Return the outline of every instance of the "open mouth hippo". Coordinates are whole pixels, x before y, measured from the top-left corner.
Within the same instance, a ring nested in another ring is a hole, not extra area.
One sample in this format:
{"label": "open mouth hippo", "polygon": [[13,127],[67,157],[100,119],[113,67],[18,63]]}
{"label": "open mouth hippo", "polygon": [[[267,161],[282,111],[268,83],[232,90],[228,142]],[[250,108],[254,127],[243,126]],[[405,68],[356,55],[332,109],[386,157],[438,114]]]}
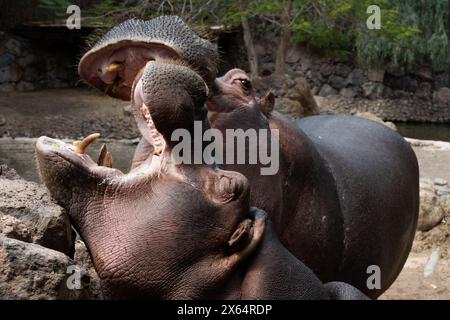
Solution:
{"label": "open mouth hippo", "polygon": [[[345,283],[333,282],[324,285],[309,268],[287,251],[274,234],[264,211],[249,207],[250,188],[247,179],[240,173],[220,170],[211,165],[176,164],[173,160],[171,151],[174,145],[170,138],[173,131],[179,128],[191,131],[195,120],[206,102],[208,88],[201,77],[182,63],[175,61],[150,61],[136,76],[132,89],[132,103],[143,138],[151,142],[153,151],[145,161],[135,167],[127,174],[94,162],[84,151],[97,136],[92,135],[74,145],[42,136],[37,143],[36,150],[39,169],[43,180],[54,198],[66,208],[74,225],[86,243],[101,281],[105,296],[109,298],[225,299],[368,299],[359,290]],[[168,99],[167,92],[175,93]]]}
{"label": "open mouth hippo", "polygon": [[[371,121],[347,116],[319,116],[306,118],[296,123],[273,111],[274,96],[270,93],[261,98],[256,97],[252,89],[251,80],[242,70],[232,69],[225,75],[212,81],[216,76],[217,55],[205,41],[199,42],[198,37],[187,32],[180,36],[174,35],[167,36],[173,43],[165,42],[164,50],[177,52],[176,58],[181,60],[200,74],[209,88],[207,104],[209,126],[223,132],[228,129],[270,129],[278,137],[280,148],[279,171],[273,175],[260,175],[261,165],[235,164],[225,164],[224,168],[242,173],[249,180],[251,205],[265,210],[271,218],[275,232],[284,246],[295,256],[309,267],[325,282],[338,280],[350,283],[371,297],[376,298],[388,288],[398,275],[404,264],[411,248],[417,222],[419,197],[419,180],[417,160],[410,146],[397,133]],[[90,84],[101,89],[111,85],[111,73],[104,79],[103,70],[112,70],[113,78],[120,74],[120,83],[131,83],[134,78],[126,76],[137,74],[147,61],[136,47],[136,29],[145,31],[139,34],[138,42],[151,46],[159,29],[167,24],[139,21],[140,28],[127,28],[127,23],[113,29],[110,34],[120,33],[120,41],[116,41],[115,37],[107,37],[99,42],[114,49],[110,51],[92,50],[86,54],[80,63],[80,74]],[[152,136],[144,133],[135,155],[133,167],[139,167],[156,149]],[[120,73],[115,72],[117,64],[110,59],[116,53],[126,52],[125,63],[120,63]],[[376,277],[375,285],[368,287],[368,280],[374,267],[381,272]],[[173,17],[160,17],[180,26],[187,28],[180,19]],[[153,54],[151,60],[166,59],[166,54]],[[200,43],[200,47],[182,46],[180,44]],[[157,31],[145,29],[149,25],[153,26]],[[198,50],[199,54],[193,55],[194,50]]]}

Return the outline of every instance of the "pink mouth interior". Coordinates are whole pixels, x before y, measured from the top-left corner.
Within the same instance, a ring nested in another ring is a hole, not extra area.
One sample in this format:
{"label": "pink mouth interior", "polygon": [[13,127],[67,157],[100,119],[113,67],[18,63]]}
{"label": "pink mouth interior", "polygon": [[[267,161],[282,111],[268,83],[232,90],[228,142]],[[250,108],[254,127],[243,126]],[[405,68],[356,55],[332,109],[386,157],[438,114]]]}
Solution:
{"label": "pink mouth interior", "polygon": [[165,142],[163,137],[157,130],[152,118],[148,107],[144,101],[143,94],[142,79],[139,79],[134,89],[132,102],[135,109],[135,115],[138,126],[141,132],[144,137],[149,143],[153,145],[154,149],[154,155],[160,155],[165,147]]}

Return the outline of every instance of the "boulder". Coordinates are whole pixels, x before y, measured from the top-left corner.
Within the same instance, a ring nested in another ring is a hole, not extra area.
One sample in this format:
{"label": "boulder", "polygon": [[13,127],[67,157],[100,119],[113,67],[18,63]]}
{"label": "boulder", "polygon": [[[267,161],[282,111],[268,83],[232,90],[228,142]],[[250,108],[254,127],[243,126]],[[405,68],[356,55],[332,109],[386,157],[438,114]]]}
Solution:
{"label": "boulder", "polygon": [[340,63],[335,66],[335,74],[341,77],[346,77],[351,73],[352,69],[348,65],[341,63]]}
{"label": "boulder", "polygon": [[370,99],[380,99],[382,98],[384,94],[385,88],[383,84],[378,82],[368,82],[363,84],[362,88],[363,90],[364,96]]}
{"label": "boulder", "polygon": [[43,299],[47,300],[60,299],[86,299],[90,297],[88,290],[83,288],[83,283],[86,282],[86,271],[75,265],[73,261],[61,252],[49,249],[36,244],[29,243],[10,238],[0,235],[0,299]]}
{"label": "boulder", "polygon": [[[3,83],[5,84],[0,84],[0,93],[4,93],[11,92],[15,90],[14,84],[10,83]],[[1,70],[0,72],[1,74]]]}
{"label": "boulder", "polygon": [[294,118],[298,118],[302,116],[304,111],[300,102],[300,101],[290,99],[281,97],[276,99],[274,109],[279,112],[292,117]]}
{"label": "boulder", "polygon": [[337,75],[333,75],[329,77],[329,84],[334,88],[339,90],[345,87],[345,79],[342,77]]}
{"label": "boulder", "polygon": [[[12,228],[21,229],[23,224],[31,234],[31,242],[56,250],[71,256],[73,253],[73,244],[72,231],[68,216],[64,213],[62,208],[53,203],[45,187],[36,183],[19,179],[3,168],[0,177],[0,216],[7,217],[8,226],[17,222],[17,226],[12,226]],[[13,176],[14,180],[5,179],[9,176]],[[4,170],[7,174],[2,174]]]}
{"label": "boulder", "polygon": [[434,92],[433,99],[434,103],[448,105],[450,105],[450,88],[446,87],[444,87]]}
{"label": "boulder", "polygon": [[24,91],[24,92],[28,91],[32,91],[36,89],[35,85],[33,83],[25,81],[20,81],[20,82],[16,84],[16,90],[20,91]]}
{"label": "boulder", "polygon": [[367,79],[362,69],[354,69],[348,76],[346,79],[346,85],[350,85],[355,86],[357,87],[362,85],[363,83],[367,81]]}
{"label": "boulder", "polygon": [[12,180],[17,180],[22,179],[17,173],[15,169],[11,168],[6,165],[2,164],[0,164],[0,178],[2,178]]}
{"label": "boulder", "polygon": [[447,73],[443,73],[436,75],[434,80],[435,88],[438,89],[444,87],[450,87],[450,72],[445,72]]}
{"label": "boulder", "polygon": [[12,53],[17,56],[21,56],[22,54],[22,43],[16,39],[12,38],[9,38],[4,45],[4,47]]}
{"label": "boulder", "polygon": [[328,63],[324,63],[320,68],[320,72],[323,76],[328,77],[333,73],[334,69],[333,65],[332,65]]}
{"label": "boulder", "polygon": [[433,228],[440,223],[446,215],[448,210],[445,204],[442,203],[440,197],[436,194],[436,190],[433,186],[433,182],[426,179],[421,179],[420,188],[420,204],[419,217],[417,229],[420,231],[427,231]]}
{"label": "boulder", "polygon": [[352,98],[356,97],[358,93],[356,88],[352,86],[348,87],[347,87],[340,90],[339,94],[344,97],[347,98]]}
{"label": "boulder", "polygon": [[374,114],[369,112],[359,112],[354,115],[356,116],[370,120],[383,124],[395,131],[397,131],[397,128],[395,124],[391,122],[386,122],[382,119]]}
{"label": "boulder", "polygon": [[321,89],[319,93],[319,96],[325,97],[337,95],[339,93],[336,90],[329,85],[328,84],[324,84]]}

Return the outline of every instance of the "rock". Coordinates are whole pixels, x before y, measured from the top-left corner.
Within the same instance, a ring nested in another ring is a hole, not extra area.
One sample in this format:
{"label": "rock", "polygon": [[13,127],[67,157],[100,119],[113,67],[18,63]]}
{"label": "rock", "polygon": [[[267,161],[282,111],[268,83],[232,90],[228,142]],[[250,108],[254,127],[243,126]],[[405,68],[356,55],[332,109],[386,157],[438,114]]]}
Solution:
{"label": "rock", "polygon": [[374,114],[369,112],[359,112],[354,115],[356,116],[370,120],[383,124],[395,131],[397,131],[397,128],[395,124],[391,122],[384,122],[383,119],[382,119]]}
{"label": "rock", "polygon": [[27,52],[26,52],[24,56],[24,57],[17,59],[17,63],[22,67],[24,68],[30,65],[35,63],[38,59],[37,58],[34,54]]}
{"label": "rock", "polygon": [[385,88],[383,84],[378,82],[368,82],[363,84],[362,88],[363,90],[364,96],[370,99],[380,99],[383,97]]}
{"label": "rock", "polygon": [[434,81],[436,82],[434,83],[436,89],[439,89],[443,87],[450,87],[450,72],[445,72],[447,73],[442,73],[438,75],[436,75]]}
{"label": "rock", "polygon": [[328,77],[333,73],[334,69],[333,65],[326,63],[327,64],[323,64],[320,68],[320,72],[324,77]]}
{"label": "rock", "polygon": [[267,63],[265,63],[261,65],[260,70],[261,75],[263,76],[267,76],[273,74],[275,70],[275,63],[271,62]]}
{"label": "rock", "polygon": [[318,72],[314,70],[310,70],[306,73],[306,77],[311,80],[314,84],[319,85],[320,85],[324,82],[324,78],[322,77],[321,73]]}
{"label": "rock", "polygon": [[17,218],[0,213],[0,233],[10,238],[19,240],[27,242],[31,242],[32,238],[31,237],[31,232],[29,226],[22,222]]}
{"label": "rock", "polygon": [[64,253],[70,256],[73,252],[73,243],[71,226],[68,217],[63,211],[63,209],[51,201],[50,197],[45,187],[36,183],[19,179],[13,180],[6,179],[0,176],[0,211],[5,216],[10,216],[15,218],[28,227],[31,232],[31,241],[41,245]]}
{"label": "rock", "polygon": [[329,84],[334,88],[338,90],[343,88],[344,86],[345,88],[345,79],[341,77],[336,75],[333,75],[329,77]]}
{"label": "rock", "polygon": [[[5,84],[0,84],[0,93],[5,93],[14,91],[15,89],[14,85],[10,83],[3,83]],[[0,72],[1,74],[1,70]]]}
{"label": "rock", "polygon": [[440,223],[446,215],[446,211],[441,204],[438,197],[435,192],[435,190],[433,187],[427,186],[422,183],[420,190],[420,202],[419,219],[417,229],[421,231],[427,231],[431,229]]}
{"label": "rock", "polygon": [[0,55],[0,68],[8,66],[13,60],[14,62],[14,55],[8,52],[6,52]]}
{"label": "rock", "polygon": [[24,92],[28,91],[32,91],[36,89],[35,85],[33,83],[25,81],[20,81],[20,82],[16,84],[16,90],[20,91],[24,91]]}
{"label": "rock", "polygon": [[39,79],[40,75],[40,74],[37,68],[33,66],[29,66],[27,67],[26,67],[23,75],[23,79],[24,81],[33,82]]}
{"label": "rock", "polygon": [[0,115],[0,126],[4,126],[7,122],[5,117],[1,114]]}
{"label": "rock", "polygon": [[347,98],[352,98],[356,97],[358,93],[356,88],[352,86],[348,87],[347,87],[340,90],[339,94]]}
{"label": "rock", "polygon": [[123,112],[124,116],[128,116],[129,117],[133,116],[133,109],[131,105],[127,105],[123,107]]}
{"label": "rock", "polygon": [[431,68],[430,68],[426,66],[420,66],[416,67],[411,70],[411,74],[416,76],[424,80],[431,81],[433,80],[433,74]]}
{"label": "rock", "polygon": [[415,93],[416,96],[420,98],[426,99],[430,99],[432,95],[432,87],[431,83],[427,82],[421,82],[418,89]]}
{"label": "rock", "polygon": [[[87,272],[74,265],[74,262],[63,253],[40,246],[40,245],[28,243],[0,235],[0,299],[78,299],[85,299],[89,298],[89,294],[87,290],[83,289],[83,275]],[[72,268],[77,270],[77,273],[70,272]],[[74,281],[79,279],[79,285]]]}
{"label": "rock", "polygon": [[450,188],[440,188],[436,190],[436,195],[443,198],[440,198],[440,200],[447,202],[448,198],[444,196],[446,196],[450,195]]}
{"label": "rock", "polygon": [[295,47],[290,49],[289,50],[287,54],[286,61],[286,62],[290,64],[294,64],[300,61],[302,57],[302,53],[300,49],[301,48]]}
{"label": "rock", "polygon": [[9,82],[15,82],[20,80],[23,74],[23,71],[17,64],[13,63],[8,66],[1,68],[0,69],[0,83]]}
{"label": "rock", "polygon": [[368,79],[373,82],[378,82],[382,83],[384,79],[385,70],[382,68],[373,68],[368,71]]}
{"label": "rock", "polygon": [[441,186],[447,186],[448,184],[449,183],[445,180],[441,178],[437,178],[433,180],[434,185]]}
{"label": "rock", "polygon": [[325,97],[337,95],[339,93],[336,90],[329,85],[328,84],[324,84],[321,89],[319,93],[319,96]]}
{"label": "rock", "polygon": [[434,92],[433,98],[433,102],[439,104],[450,105],[450,88],[444,87]]}
{"label": "rock", "polygon": [[359,86],[363,85],[364,81],[365,83],[367,79],[365,75],[364,76],[364,71],[360,69],[354,69],[348,76],[346,80],[346,85],[350,85],[358,87]]}
{"label": "rock", "polygon": [[16,39],[10,38],[4,45],[4,47],[12,53],[17,56],[21,56],[22,54],[22,44]]}
{"label": "rock", "polygon": [[278,98],[275,100],[275,104],[274,109],[279,112],[292,117],[297,118],[302,116],[304,111],[300,102],[295,100],[292,100],[288,98],[285,98],[281,97],[283,98]]}
{"label": "rock", "polygon": [[335,74],[337,75],[345,78],[346,77],[351,73],[352,69],[348,66],[346,64],[340,63],[336,65],[335,70]]}
{"label": "rock", "polygon": [[7,165],[1,164],[0,167],[0,178],[12,180],[17,180],[22,179],[13,168],[9,168]]}

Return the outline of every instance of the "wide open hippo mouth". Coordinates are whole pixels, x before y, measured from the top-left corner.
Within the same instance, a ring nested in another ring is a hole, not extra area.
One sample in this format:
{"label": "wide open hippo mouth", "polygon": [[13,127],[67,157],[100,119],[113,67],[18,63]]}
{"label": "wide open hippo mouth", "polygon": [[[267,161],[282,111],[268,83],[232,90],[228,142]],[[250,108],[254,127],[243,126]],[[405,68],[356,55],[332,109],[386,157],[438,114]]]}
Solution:
{"label": "wide open hippo mouth", "polygon": [[[246,197],[249,189],[246,179],[240,174],[218,170],[206,165],[198,166],[174,163],[171,152],[174,142],[170,141],[173,130],[182,129],[191,131],[194,121],[200,119],[206,120],[206,107],[205,102],[208,95],[208,89],[202,78],[182,62],[169,60],[164,62],[151,61],[138,73],[134,81],[131,99],[136,122],[143,137],[154,149],[145,156],[145,160],[126,173],[112,167],[111,155],[103,149],[97,162],[90,158],[85,151],[89,146],[99,135],[93,134],[80,141],[70,144],[59,140],[46,137],[39,138],[36,147],[37,160],[41,176],[54,197],[58,200],[55,194],[70,193],[70,184],[73,180],[84,181],[89,178],[96,184],[119,184],[123,187],[139,184],[145,184],[150,180],[166,174],[174,174],[183,181],[191,184],[192,180],[214,201],[224,203]],[[67,198],[69,195],[63,195],[59,198]]]}
{"label": "wide open hippo mouth", "polygon": [[95,87],[101,90],[110,96],[124,100],[130,100],[130,96],[134,80],[139,72],[145,65],[149,61],[158,61],[168,59],[180,59],[179,54],[172,48],[163,44],[126,41],[122,41],[103,49],[101,53],[94,55],[86,55],[80,62],[79,72],[81,77]]}

